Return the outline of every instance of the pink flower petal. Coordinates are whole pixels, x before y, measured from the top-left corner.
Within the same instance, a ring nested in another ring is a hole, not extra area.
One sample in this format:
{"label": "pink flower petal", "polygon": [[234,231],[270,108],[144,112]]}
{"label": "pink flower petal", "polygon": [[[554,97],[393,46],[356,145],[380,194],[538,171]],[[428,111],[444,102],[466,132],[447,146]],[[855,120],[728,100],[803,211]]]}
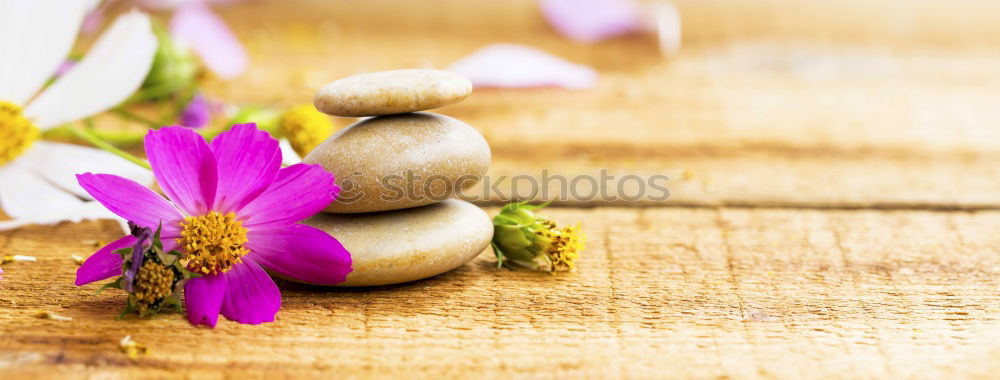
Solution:
{"label": "pink flower petal", "polygon": [[595,42],[640,30],[640,22],[639,9],[635,1],[631,0],[543,0],[540,5],[544,16],[555,29],[566,37],[579,42]]}
{"label": "pink flower petal", "polygon": [[114,252],[123,248],[128,248],[133,245],[136,239],[134,236],[127,235],[103,247],[91,256],[78,268],[75,285],[79,286],[121,275],[123,262],[120,255]]}
{"label": "pink flower petal", "polygon": [[476,87],[519,88],[544,87],[562,87],[570,89],[585,89],[591,87],[596,83],[597,73],[590,67],[569,62],[532,47],[513,44],[493,44],[479,50],[453,64],[448,70],[459,73],[469,78]]}
{"label": "pink flower petal", "polygon": [[350,255],[341,243],[324,231],[307,225],[295,224],[284,228],[265,231],[251,231],[248,236],[247,248],[251,250],[250,256],[262,266],[284,277],[308,283],[323,285],[331,285],[343,282],[352,270],[352,260]]}
{"label": "pink flower petal", "polygon": [[257,129],[255,124],[243,124],[234,126],[214,139],[211,146],[217,160],[219,177],[214,206],[214,210],[225,213],[238,210],[262,193],[271,185],[279,171],[281,163],[281,153],[276,139],[272,138],[268,132]]}
{"label": "pink flower petal", "polygon": [[296,223],[321,211],[335,199],[340,190],[338,186],[334,184],[334,175],[325,171],[320,165],[296,164],[280,170],[273,183],[258,197],[237,213],[243,218],[243,225],[252,230],[258,229],[263,230],[283,227]]}
{"label": "pink flower petal", "polygon": [[242,45],[223,20],[213,13],[210,8],[199,2],[194,2],[183,5],[175,11],[170,23],[170,30],[173,37],[190,45],[210,70],[223,79],[231,79],[241,74],[247,67],[247,55]]}
{"label": "pink flower petal", "polygon": [[151,190],[131,180],[108,174],[85,173],[77,175],[78,182],[92,197],[118,216],[142,226],[155,229],[162,223],[163,229],[160,235],[165,238],[179,237],[179,223],[183,218],[180,212],[170,203],[165,199]]}
{"label": "pink flower petal", "polygon": [[158,130],[150,131],[145,138],[145,149],[157,181],[167,196],[189,215],[201,215],[207,213],[213,206],[218,181],[217,165],[215,157],[211,149],[202,137],[192,130],[179,127],[165,127]]}
{"label": "pink flower petal", "polygon": [[205,325],[211,327],[215,327],[225,297],[227,292],[227,282],[224,276],[207,276],[189,279],[185,284],[184,289],[184,300],[189,322],[194,325]]}
{"label": "pink flower petal", "polygon": [[258,324],[273,321],[275,315],[280,308],[281,300],[281,295],[275,283],[259,265],[251,259],[245,257],[242,263],[234,265],[230,270],[220,277],[224,277],[227,283],[227,290],[221,311],[224,316],[231,320],[246,324]]}

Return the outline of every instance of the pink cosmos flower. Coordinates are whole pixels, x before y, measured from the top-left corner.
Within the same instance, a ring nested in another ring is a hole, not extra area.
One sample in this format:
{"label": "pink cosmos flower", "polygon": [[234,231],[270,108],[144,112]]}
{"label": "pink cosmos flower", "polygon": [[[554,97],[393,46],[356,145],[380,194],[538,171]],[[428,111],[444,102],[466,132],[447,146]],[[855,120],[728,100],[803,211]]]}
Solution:
{"label": "pink cosmos flower", "polygon": [[[351,256],[338,241],[323,231],[297,222],[321,211],[335,198],[340,189],[334,183],[334,177],[317,165],[298,164],[282,168],[278,142],[253,124],[242,124],[215,138],[210,145],[194,131],[179,127],[168,127],[149,132],[145,140],[145,148],[156,179],[169,200],[134,182],[114,175],[85,173],[77,176],[80,185],[99,202],[116,214],[141,226],[154,229],[162,224],[161,237],[165,251],[177,250],[182,253],[188,269],[203,276],[187,281],[185,288],[185,305],[190,323],[215,327],[219,313],[240,323],[255,324],[272,321],[281,303],[280,291],[262,267],[281,276],[315,284],[334,284],[344,281],[351,269]],[[136,237],[126,236],[102,248],[88,259],[77,271],[76,285],[81,285],[121,275],[122,258],[113,251],[134,245]]]}

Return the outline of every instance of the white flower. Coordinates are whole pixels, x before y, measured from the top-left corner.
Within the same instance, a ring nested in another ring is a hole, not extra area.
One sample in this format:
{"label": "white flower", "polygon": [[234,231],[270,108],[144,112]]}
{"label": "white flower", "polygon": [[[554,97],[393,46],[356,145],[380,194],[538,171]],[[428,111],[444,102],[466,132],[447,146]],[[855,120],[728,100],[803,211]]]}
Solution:
{"label": "white flower", "polygon": [[157,44],[147,15],[134,10],[119,17],[95,43],[81,61],[49,86],[45,85],[70,52],[85,14],[94,4],[90,1],[42,0],[0,0],[0,207],[11,220],[0,221],[0,231],[28,224],[51,224],[67,221],[116,217],[90,198],[77,183],[75,174],[89,171],[116,174],[148,185],[152,183],[152,173],[110,153],[87,147],[37,140],[41,131],[102,112],[119,104],[137,90],[150,69]]}

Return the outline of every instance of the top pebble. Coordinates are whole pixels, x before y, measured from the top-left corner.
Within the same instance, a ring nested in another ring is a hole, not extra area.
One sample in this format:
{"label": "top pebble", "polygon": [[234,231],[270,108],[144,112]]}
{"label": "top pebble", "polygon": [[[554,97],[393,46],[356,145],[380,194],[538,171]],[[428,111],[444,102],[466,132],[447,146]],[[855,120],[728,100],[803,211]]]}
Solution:
{"label": "top pebble", "polygon": [[446,71],[426,69],[405,69],[362,74],[340,79],[324,86],[317,93],[314,99],[314,105],[318,110],[334,116],[355,117],[376,116],[429,110],[461,101],[470,95],[473,88],[470,80],[459,74]]}

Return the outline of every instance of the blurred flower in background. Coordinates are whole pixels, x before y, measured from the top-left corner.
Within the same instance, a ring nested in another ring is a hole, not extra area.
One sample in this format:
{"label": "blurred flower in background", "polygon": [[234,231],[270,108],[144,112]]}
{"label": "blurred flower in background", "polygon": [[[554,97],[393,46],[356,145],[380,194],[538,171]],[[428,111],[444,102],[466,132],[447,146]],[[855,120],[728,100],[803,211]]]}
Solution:
{"label": "blurred flower in background", "polygon": [[281,134],[286,138],[298,157],[304,157],[317,146],[333,134],[335,127],[329,116],[318,111],[313,104],[301,104],[288,109],[283,113],[280,124]]}
{"label": "blurred flower in background", "polygon": [[[169,21],[153,20],[152,27],[158,41],[158,47],[152,66],[139,91],[125,102],[114,108],[112,112],[122,118],[155,129],[170,124],[200,129],[199,133],[211,138],[223,132],[236,122],[227,123],[247,114],[243,108],[213,98],[201,90],[205,72],[222,79],[232,79],[242,74],[248,65],[247,55],[243,46],[223,20],[212,11],[211,5],[236,2],[220,0],[105,0],[88,15],[83,27],[84,34],[98,31],[106,15],[119,13],[123,8],[139,7],[160,16],[169,17]],[[94,129],[94,134],[119,146],[131,146],[141,143],[142,134],[123,132],[116,134]]]}
{"label": "blurred flower in background", "polygon": [[174,14],[170,22],[170,31],[176,40],[189,45],[199,56],[207,68],[222,79],[231,79],[243,73],[248,65],[248,58],[243,46],[225,22],[220,18],[206,5],[206,1],[193,0],[185,1],[172,1],[183,4],[174,8]]}
{"label": "blurred flower in background", "polygon": [[154,100],[163,100],[182,92],[193,92],[197,85],[198,73],[200,68],[191,50],[184,45],[177,43],[163,27],[155,24],[153,29],[158,41],[158,47],[152,67],[142,85],[142,93],[133,101]]}
{"label": "blurred flower in background", "polygon": [[193,128],[201,128],[205,126],[210,122],[212,114],[212,106],[204,95],[197,92],[187,104],[181,114],[179,122],[183,126]]}
{"label": "blurred flower in background", "polygon": [[225,22],[211,10],[210,5],[237,2],[232,0],[106,0],[89,15],[84,25],[84,31],[88,33],[96,32],[109,9],[117,3],[131,3],[150,11],[173,11],[172,17],[169,22],[169,30],[173,39],[194,51],[209,70],[222,79],[231,79],[243,73],[248,65],[248,58],[243,46]]}
{"label": "blurred flower in background", "polygon": [[[139,87],[150,68],[157,43],[146,14],[135,11],[120,16],[78,62],[66,67],[66,58],[73,45],[85,14],[95,4],[88,2],[50,0],[0,2],[0,46],[0,204],[5,214],[14,219],[0,222],[0,230],[14,228],[27,224],[46,224],[96,218],[114,218],[113,214],[105,211],[95,202],[82,200],[90,198],[75,181],[75,173],[86,171],[109,172],[147,184],[153,182],[151,173],[109,153],[94,149],[39,140],[41,132],[66,123],[89,117],[115,106],[130,96]],[[62,74],[47,87],[47,83],[57,73]]]}

